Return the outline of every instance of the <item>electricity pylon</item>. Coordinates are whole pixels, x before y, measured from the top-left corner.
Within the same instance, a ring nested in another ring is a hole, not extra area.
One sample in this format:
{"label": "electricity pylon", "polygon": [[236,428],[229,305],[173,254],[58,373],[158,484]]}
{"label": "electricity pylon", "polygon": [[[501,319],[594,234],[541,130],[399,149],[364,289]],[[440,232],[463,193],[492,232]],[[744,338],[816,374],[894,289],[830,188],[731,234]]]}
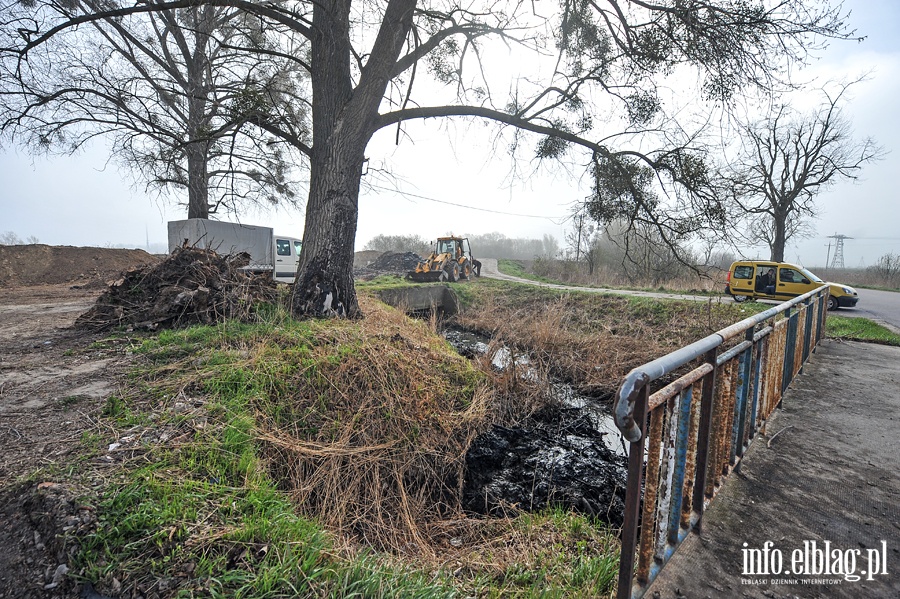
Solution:
{"label": "electricity pylon", "polygon": [[829,268],[844,268],[844,256],[843,251],[845,239],[854,239],[851,237],[835,233],[837,234],[828,237],[836,240],[835,245],[835,252],[830,265]]}

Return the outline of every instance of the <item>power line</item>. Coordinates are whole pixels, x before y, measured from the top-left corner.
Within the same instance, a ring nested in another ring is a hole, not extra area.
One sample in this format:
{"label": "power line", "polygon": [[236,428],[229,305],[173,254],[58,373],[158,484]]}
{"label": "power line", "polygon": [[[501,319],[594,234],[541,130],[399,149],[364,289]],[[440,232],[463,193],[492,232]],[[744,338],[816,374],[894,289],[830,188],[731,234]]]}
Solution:
{"label": "power line", "polygon": [[507,212],[467,205],[447,201],[390,188],[374,185],[370,185],[371,188],[383,191],[392,192],[405,197],[410,197],[446,205],[484,212],[509,216],[543,219],[550,221],[557,225],[560,225],[571,217],[569,216],[553,216],[537,215]]}
{"label": "power line", "polygon": [[[900,241],[900,237],[856,237],[855,240],[866,240],[887,241]],[[824,236],[825,239],[833,238],[836,236],[832,235],[833,236]]]}

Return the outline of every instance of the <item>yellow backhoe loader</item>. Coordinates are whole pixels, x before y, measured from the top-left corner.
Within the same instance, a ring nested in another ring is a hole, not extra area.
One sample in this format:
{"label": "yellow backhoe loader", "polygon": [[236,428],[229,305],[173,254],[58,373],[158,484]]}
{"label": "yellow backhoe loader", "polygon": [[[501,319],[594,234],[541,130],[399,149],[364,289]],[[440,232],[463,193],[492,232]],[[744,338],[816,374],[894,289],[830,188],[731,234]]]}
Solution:
{"label": "yellow backhoe loader", "polygon": [[455,282],[461,279],[467,279],[474,275],[479,277],[481,263],[473,257],[469,243],[467,238],[450,236],[438,238],[432,253],[424,262],[420,262],[415,270],[407,272],[407,278],[414,281],[424,282],[435,281],[446,281]]}

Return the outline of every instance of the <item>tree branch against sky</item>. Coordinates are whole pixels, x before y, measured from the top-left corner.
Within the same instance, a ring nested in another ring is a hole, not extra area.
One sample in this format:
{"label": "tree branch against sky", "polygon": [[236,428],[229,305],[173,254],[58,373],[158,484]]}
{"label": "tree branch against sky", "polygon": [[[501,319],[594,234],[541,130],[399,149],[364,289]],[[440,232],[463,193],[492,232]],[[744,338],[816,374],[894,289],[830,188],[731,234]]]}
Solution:
{"label": "tree branch against sky", "polygon": [[872,138],[855,139],[851,124],[842,113],[841,104],[846,98],[847,90],[857,81],[839,85],[836,91],[821,90],[824,98],[820,106],[809,113],[801,113],[783,105],[777,106],[769,117],[744,127],[742,133],[742,150],[725,177],[732,185],[737,216],[748,224],[748,236],[751,243],[763,242],[770,247],[770,260],[783,262],[786,244],[793,238],[809,236],[813,230],[811,222],[817,215],[816,198],[820,192],[841,180],[857,180],[864,166],[881,158],[884,152]]}
{"label": "tree branch against sky", "polygon": [[293,90],[302,83],[294,60],[277,54],[259,18],[233,7],[204,5],[162,10],[159,1],[142,3],[158,10],[119,16],[103,15],[116,4],[90,0],[80,2],[38,3],[29,12],[27,2],[11,11],[18,34],[29,40],[45,27],[95,15],[77,27],[64,28],[20,57],[7,53],[3,62],[2,127],[7,134],[39,152],[73,153],[98,136],[112,140],[112,155],[150,187],[183,192],[188,216],[206,218],[210,213],[235,211],[250,204],[298,203],[296,186],[291,180],[292,162],[297,160],[276,137],[264,135],[247,121],[264,118],[281,122],[281,130],[303,128],[304,104],[297,102]]}
{"label": "tree branch against sky", "polygon": [[[294,295],[294,312],[299,315],[359,315],[352,278],[353,244],[357,226],[359,191],[368,142],[378,130],[425,118],[480,120],[523,133],[516,141],[533,144],[533,156],[543,161],[573,156],[586,166],[596,183],[589,214],[605,223],[623,219],[648,223],[665,239],[680,239],[720,211],[702,140],[693,128],[702,107],[726,105],[748,91],[770,92],[789,83],[780,78],[786,64],[803,58],[810,45],[828,38],[847,37],[840,8],[813,1],[752,2],[724,0],[701,2],[662,2],[562,0],[559,4],[494,0],[461,5],[451,0],[384,0],[378,1],[324,0],[313,2],[213,2],[246,10],[267,23],[268,30],[296,35],[297,45],[286,52],[309,77],[308,95],[295,101],[311,107],[312,140],[308,145],[310,179],[303,250]],[[699,98],[690,118],[667,106],[663,81],[683,70],[698,81]],[[5,44],[17,60],[54,37],[37,28],[14,44],[15,34],[7,34]],[[512,50],[531,57],[523,61],[533,73],[499,68]],[[258,118],[260,128],[277,133],[279,125]],[[138,2],[117,11],[143,11],[148,5]],[[297,138],[284,134],[279,138],[292,144]]]}

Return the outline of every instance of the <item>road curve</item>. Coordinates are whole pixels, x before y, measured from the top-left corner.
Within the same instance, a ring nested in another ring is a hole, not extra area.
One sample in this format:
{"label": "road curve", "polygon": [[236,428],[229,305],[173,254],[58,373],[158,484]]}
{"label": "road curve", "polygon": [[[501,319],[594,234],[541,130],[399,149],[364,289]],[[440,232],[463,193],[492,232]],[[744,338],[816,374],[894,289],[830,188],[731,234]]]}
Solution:
{"label": "road curve", "polygon": [[632,296],[653,298],[711,302],[716,303],[733,302],[731,298],[724,295],[718,296],[707,296],[684,294],[666,293],[630,290],[573,286],[547,283],[516,277],[499,272],[497,260],[488,258],[479,259],[482,264],[481,275],[486,277],[532,285],[551,289]]}
{"label": "road curve", "polygon": [[[864,317],[883,325],[894,332],[900,334],[900,293],[894,292],[857,288],[860,298],[857,308],[844,308],[831,313],[838,316],[857,317]],[[715,296],[704,296],[616,289],[571,286],[565,285],[545,283],[504,274],[499,272],[496,259],[481,259],[483,276],[553,289],[669,299],[724,303],[734,301],[726,295]],[[760,300],[775,305],[781,302]]]}

